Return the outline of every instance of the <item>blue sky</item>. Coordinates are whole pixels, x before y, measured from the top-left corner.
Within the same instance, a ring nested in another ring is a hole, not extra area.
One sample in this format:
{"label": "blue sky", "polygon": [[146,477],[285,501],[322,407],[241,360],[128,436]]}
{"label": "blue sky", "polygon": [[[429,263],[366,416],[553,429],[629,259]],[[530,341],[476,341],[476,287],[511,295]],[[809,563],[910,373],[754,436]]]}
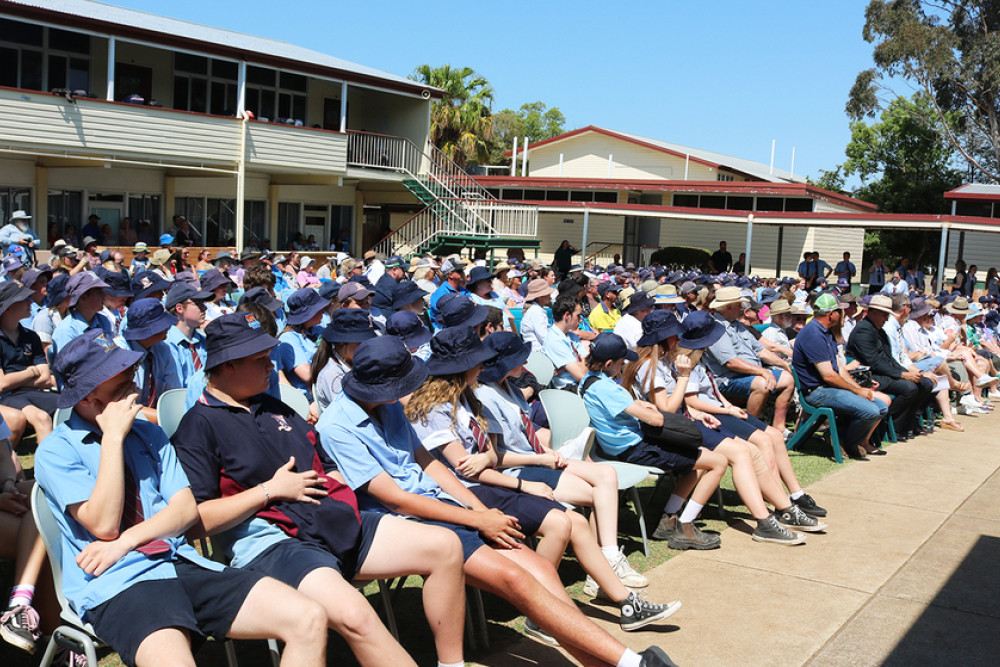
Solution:
{"label": "blue sky", "polygon": [[843,106],[857,72],[871,66],[871,46],[861,38],[866,0],[737,2],[730,0],[683,2],[509,1],[504,3],[301,0],[297,2],[206,0],[114,0],[110,3],[289,42],[406,77],[418,64],[472,66],[496,88],[496,110],[538,100],[564,111],[567,129],[597,125],[769,163],[772,138],[776,141],[775,166],[789,170],[793,145],[796,149],[795,173],[813,176],[842,162],[850,131]]}

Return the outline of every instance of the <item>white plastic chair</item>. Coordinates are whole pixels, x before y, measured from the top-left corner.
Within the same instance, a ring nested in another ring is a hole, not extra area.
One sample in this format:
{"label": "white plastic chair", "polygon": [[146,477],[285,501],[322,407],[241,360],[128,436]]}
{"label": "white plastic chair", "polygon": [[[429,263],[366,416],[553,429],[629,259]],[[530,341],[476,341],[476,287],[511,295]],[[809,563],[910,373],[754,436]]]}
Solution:
{"label": "white plastic chair", "polygon": [[295,411],[300,416],[304,419],[308,419],[310,406],[309,401],[301,391],[290,385],[284,384],[279,384],[279,388],[281,400]]}
{"label": "white plastic chair", "polygon": [[68,420],[68,419],[72,412],[73,408],[58,408],[54,414],[53,419],[53,427],[58,426]]}
{"label": "white plastic chair", "polygon": [[529,356],[525,365],[527,370],[535,376],[540,385],[547,387],[550,383],[555,372],[554,366],[545,354],[539,351],[533,351]]}
{"label": "white plastic chair", "polygon": [[182,388],[165,391],[159,398],[156,407],[158,423],[169,439],[173,435],[186,412],[186,404],[187,390]]}

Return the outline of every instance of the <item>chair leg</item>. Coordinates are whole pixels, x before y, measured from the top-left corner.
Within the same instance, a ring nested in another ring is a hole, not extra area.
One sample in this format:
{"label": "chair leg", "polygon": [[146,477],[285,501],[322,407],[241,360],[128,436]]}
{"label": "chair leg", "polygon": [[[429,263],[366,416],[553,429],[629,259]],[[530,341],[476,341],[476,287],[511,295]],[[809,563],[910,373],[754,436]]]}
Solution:
{"label": "chair leg", "polygon": [[886,424],[888,437],[890,443],[897,443],[898,439],[896,431],[894,427],[894,421],[891,415],[887,415],[885,422]]}
{"label": "chair leg", "polygon": [[473,618],[469,601],[469,590],[467,586],[467,599],[465,607],[465,640],[471,650],[476,650],[476,643],[475,632],[473,626]]}
{"label": "chair leg", "polygon": [[226,663],[228,667],[238,667],[238,661],[235,648],[235,642],[231,639],[227,639],[224,643],[224,651],[226,658]]}
{"label": "chair leg", "polygon": [[638,519],[643,545],[644,556],[648,558],[650,555],[647,535],[647,531],[643,508],[640,499],[637,486],[632,486],[628,491],[636,512]]}
{"label": "chair leg", "polygon": [[378,579],[378,585],[383,603],[386,617],[386,621],[389,631],[398,642],[399,635],[391,598],[391,588],[385,579]]}
{"label": "chair leg", "polygon": [[476,610],[476,617],[478,621],[480,633],[480,640],[484,649],[488,651],[490,648],[487,629],[488,630],[481,590],[473,587],[467,587],[467,600],[469,599],[469,590]]}
{"label": "chair leg", "polygon": [[786,450],[792,450],[802,441],[808,438],[815,429],[815,425],[819,416],[816,412],[810,414],[806,420],[800,423],[792,437],[787,441],[786,446]]}
{"label": "chair leg", "polygon": [[827,419],[830,431],[831,443],[835,460],[838,464],[842,464],[843,460],[836,421],[835,417],[828,416]]}

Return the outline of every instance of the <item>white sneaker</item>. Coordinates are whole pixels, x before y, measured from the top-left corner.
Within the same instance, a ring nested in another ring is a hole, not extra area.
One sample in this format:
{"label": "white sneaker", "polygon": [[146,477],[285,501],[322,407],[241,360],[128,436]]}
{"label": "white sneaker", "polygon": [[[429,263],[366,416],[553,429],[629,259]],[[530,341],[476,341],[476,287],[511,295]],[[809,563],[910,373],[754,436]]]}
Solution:
{"label": "white sneaker", "polygon": [[621,546],[616,556],[607,558],[609,563],[621,582],[627,587],[632,588],[642,588],[648,586],[649,582],[647,578],[634,570],[628,561]]}
{"label": "white sneaker", "polygon": [[587,575],[583,589],[583,593],[590,598],[597,598],[602,591],[596,581],[589,575]]}
{"label": "white sneaker", "polygon": [[558,450],[565,458],[575,460],[583,460],[590,450],[592,446],[595,435],[595,430],[588,426],[577,436],[565,442]]}
{"label": "white sneaker", "polygon": [[1000,391],[993,389],[995,390],[990,390],[987,395],[987,398],[992,399],[1000,399]]}
{"label": "white sneaker", "polygon": [[976,382],[976,387],[983,387],[988,385],[998,380],[998,378],[987,374],[983,374]]}
{"label": "white sneaker", "polygon": [[785,443],[786,443],[791,439],[794,434],[794,432],[787,428],[783,430],[783,438]]}

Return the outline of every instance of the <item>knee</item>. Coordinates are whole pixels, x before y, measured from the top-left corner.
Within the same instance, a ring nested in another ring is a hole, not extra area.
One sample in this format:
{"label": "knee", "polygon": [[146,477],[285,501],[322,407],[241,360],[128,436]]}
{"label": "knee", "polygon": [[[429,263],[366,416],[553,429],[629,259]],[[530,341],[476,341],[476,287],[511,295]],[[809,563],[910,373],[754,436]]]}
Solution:
{"label": "knee", "polygon": [[572,520],[568,512],[560,510],[553,509],[546,515],[539,532],[543,533],[546,538],[567,539],[571,533],[572,529]]}
{"label": "knee", "polygon": [[335,612],[327,619],[331,628],[347,639],[370,637],[381,622],[363,594],[358,593],[336,602]]}
{"label": "knee", "polygon": [[322,605],[307,598],[304,603],[296,607],[295,621],[289,628],[292,636],[286,639],[286,642],[292,639],[297,639],[305,641],[317,641],[324,637],[327,630],[327,615]]}
{"label": "knee", "polygon": [[597,485],[615,490],[617,490],[618,484],[618,480],[616,471],[613,466],[605,465],[598,465],[599,472]]}

